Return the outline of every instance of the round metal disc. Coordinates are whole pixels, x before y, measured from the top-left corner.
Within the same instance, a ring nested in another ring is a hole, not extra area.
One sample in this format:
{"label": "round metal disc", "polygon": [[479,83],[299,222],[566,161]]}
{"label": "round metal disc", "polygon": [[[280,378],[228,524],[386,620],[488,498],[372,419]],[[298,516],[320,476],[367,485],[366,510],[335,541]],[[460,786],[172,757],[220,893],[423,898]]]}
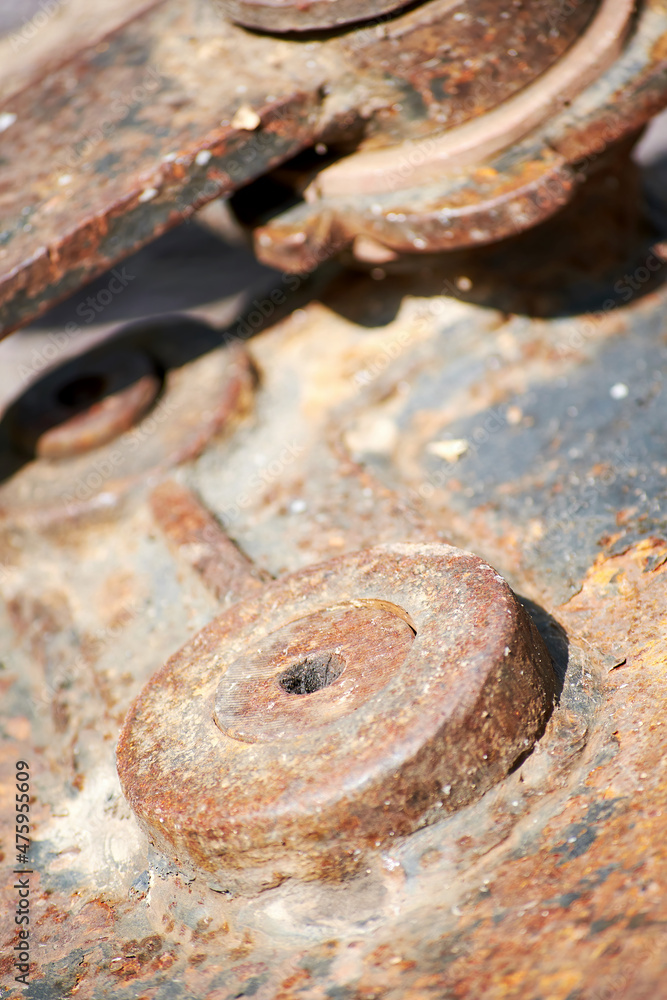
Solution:
{"label": "round metal disc", "polygon": [[217,888],[242,890],[273,884],[286,877],[312,878],[343,874],[363,862],[364,851],[410,832],[475,799],[501,778],[538,737],[553,704],[553,677],[549,656],[535,627],[502,578],[477,556],[446,545],[386,545],[312,567],[267,586],[256,598],[239,604],[213,621],[152,679],[129,713],[118,745],[118,768],[123,790],[154,846],[181,867],[203,871]]}

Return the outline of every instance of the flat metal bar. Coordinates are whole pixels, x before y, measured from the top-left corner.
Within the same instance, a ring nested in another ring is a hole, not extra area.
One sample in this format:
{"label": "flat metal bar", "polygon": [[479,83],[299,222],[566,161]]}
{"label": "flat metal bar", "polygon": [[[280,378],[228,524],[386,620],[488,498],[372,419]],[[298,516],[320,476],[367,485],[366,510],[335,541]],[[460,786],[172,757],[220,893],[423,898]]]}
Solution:
{"label": "flat metal bar", "polygon": [[194,570],[222,605],[229,606],[237,601],[255,595],[271,577],[263,574],[233,542],[191,490],[172,480],[167,480],[153,490],[150,499],[152,513],[177,558]]}

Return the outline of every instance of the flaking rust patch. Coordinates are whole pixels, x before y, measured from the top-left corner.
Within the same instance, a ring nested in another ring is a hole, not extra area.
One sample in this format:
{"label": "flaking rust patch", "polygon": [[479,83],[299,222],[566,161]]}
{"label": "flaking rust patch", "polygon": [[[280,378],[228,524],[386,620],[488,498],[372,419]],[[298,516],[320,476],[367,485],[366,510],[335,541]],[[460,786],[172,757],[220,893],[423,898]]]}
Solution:
{"label": "flaking rust patch", "polygon": [[600,555],[588,572],[580,591],[565,604],[562,609],[564,623],[600,651],[603,660],[607,657],[607,669],[610,670],[609,655],[617,661],[611,667],[626,666],[634,669],[640,664],[645,667],[664,667],[667,663],[667,652],[662,641],[667,611],[664,598],[667,557],[650,572],[646,572],[647,550],[652,550],[652,543],[645,540],[619,555],[609,557]]}

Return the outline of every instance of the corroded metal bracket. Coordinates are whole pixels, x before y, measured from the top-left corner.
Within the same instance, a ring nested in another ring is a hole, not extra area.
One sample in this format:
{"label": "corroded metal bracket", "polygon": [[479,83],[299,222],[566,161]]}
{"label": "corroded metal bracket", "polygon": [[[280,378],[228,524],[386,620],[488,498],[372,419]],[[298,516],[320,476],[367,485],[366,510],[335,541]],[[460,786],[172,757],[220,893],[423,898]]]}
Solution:
{"label": "corroded metal bracket", "polygon": [[[226,196],[312,146],[329,161],[355,150],[438,142],[443,133],[479,121],[560,61],[587,27],[601,4],[587,0],[563,18],[553,0],[532,0],[509,18],[482,0],[435,0],[330,36],[274,39],[228,23],[210,3],[164,1],[11,100],[2,115],[4,161],[0,169],[0,329],[4,335],[31,319],[109,266],[216,197]],[[586,91],[576,116],[560,115],[562,129],[533,137],[486,166],[475,165],[434,192],[427,183],[401,195],[401,209],[379,197],[370,205],[317,199],[257,237],[261,255],[296,270],[311,269],[325,256],[369,230],[383,243],[415,251],[499,237],[536,223],[568,198],[575,183],[564,167],[639,126],[664,103],[666,13],[662,0],[647,0],[633,39],[630,55],[600,91]],[[539,210],[530,212],[536,186],[555,175],[563,196],[541,200]],[[605,133],[606,111],[616,101],[616,127]],[[452,244],[444,215],[455,218]]]}
{"label": "corroded metal bracket", "polygon": [[[321,260],[356,242],[357,256],[380,264],[398,254],[447,251],[494,242],[541,223],[569,201],[586,177],[602,163],[605,151],[638,131],[667,102],[667,8],[663,2],[644,4],[623,49],[612,58],[619,31],[629,28],[633,4],[610,3],[600,10],[600,26],[593,23],[578,45],[537,81],[494,110],[441,134],[351,156],[310,177],[303,201],[256,227],[253,236],[256,253],[264,262],[281,269],[305,270],[313,259]],[[605,15],[616,31],[605,33]],[[608,64],[604,72],[597,73],[604,58]]]}

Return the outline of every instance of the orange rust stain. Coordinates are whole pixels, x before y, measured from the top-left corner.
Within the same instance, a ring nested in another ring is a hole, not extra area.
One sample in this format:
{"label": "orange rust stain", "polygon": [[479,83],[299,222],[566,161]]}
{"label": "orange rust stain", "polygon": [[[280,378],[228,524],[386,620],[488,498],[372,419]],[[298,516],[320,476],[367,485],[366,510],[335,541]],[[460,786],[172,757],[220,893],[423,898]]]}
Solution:
{"label": "orange rust stain", "polygon": [[667,551],[667,546],[648,538],[619,556],[609,557],[601,555],[590,569],[580,591],[561,610],[562,621],[574,633],[601,649],[620,648],[627,657],[627,666],[635,668],[640,664],[659,668],[667,666],[667,652],[661,639],[664,635],[667,621],[667,603],[664,596],[667,582],[667,562],[651,570],[650,559]]}
{"label": "orange rust stain", "polygon": [[667,60],[667,34],[663,34],[656,41],[652,47],[651,52],[651,57],[652,61],[658,62]]}

